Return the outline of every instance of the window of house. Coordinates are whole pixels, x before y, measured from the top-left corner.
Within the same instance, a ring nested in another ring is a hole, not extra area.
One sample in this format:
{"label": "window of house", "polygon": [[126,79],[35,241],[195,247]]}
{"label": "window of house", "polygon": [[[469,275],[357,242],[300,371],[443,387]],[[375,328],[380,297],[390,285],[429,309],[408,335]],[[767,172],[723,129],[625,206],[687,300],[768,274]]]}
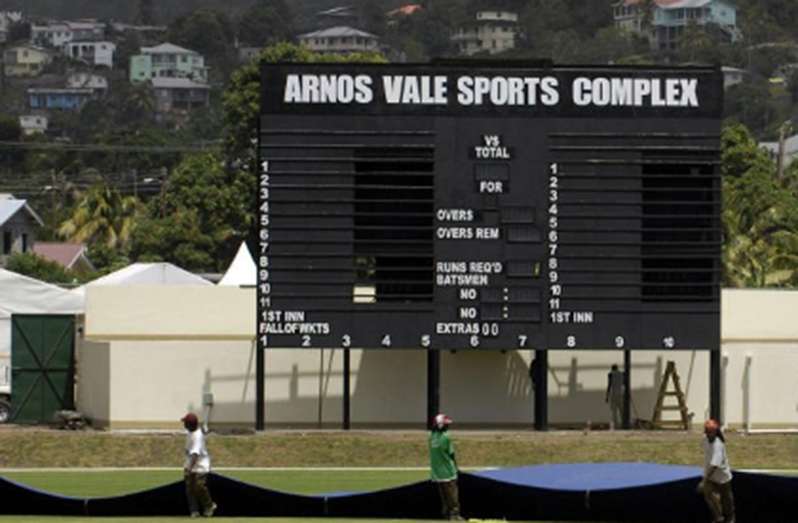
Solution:
{"label": "window of house", "polygon": [[3,231],[3,254],[8,256],[11,252],[12,242],[12,233],[9,231]]}
{"label": "window of house", "polygon": [[23,253],[28,251],[28,234],[24,233],[22,235],[22,251]]}

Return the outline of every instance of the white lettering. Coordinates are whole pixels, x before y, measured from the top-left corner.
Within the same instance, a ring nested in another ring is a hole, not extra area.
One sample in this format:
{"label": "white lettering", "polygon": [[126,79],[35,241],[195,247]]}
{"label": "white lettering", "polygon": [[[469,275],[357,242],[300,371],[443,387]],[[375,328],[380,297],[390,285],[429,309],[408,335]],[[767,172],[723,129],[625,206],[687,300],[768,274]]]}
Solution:
{"label": "white lettering", "polygon": [[438,209],[436,216],[439,221],[465,222],[474,221],[474,212],[470,209]]}
{"label": "white lettering", "polygon": [[361,104],[367,104],[373,100],[373,92],[371,88],[372,80],[369,75],[326,75],[304,74],[291,74],[286,77],[283,99],[284,103],[315,103],[334,104],[338,103],[347,104],[355,102]]}
{"label": "white lettering", "polygon": [[466,262],[437,262],[436,269],[437,273],[466,273],[467,269]]}
{"label": "white lettering", "polygon": [[475,229],[475,237],[478,239],[496,240],[500,239],[500,229],[492,227],[481,227]]}
{"label": "white lettering", "polygon": [[443,76],[432,77],[428,76],[397,76],[383,76],[383,86],[385,93],[386,102],[390,104],[403,104],[444,105],[448,103],[447,92],[447,78]]}
{"label": "white lettering", "polygon": [[446,227],[439,227],[436,232],[439,239],[473,239],[473,230],[470,228],[462,228],[454,227],[450,228]]}
{"label": "white lettering", "polygon": [[553,77],[496,77],[490,78],[479,76],[460,76],[457,83],[457,99],[458,103],[465,106],[490,104],[500,106],[532,106],[540,104],[550,106],[555,105],[559,102],[558,81]]}
{"label": "white lettering", "polygon": [[698,107],[699,103],[697,93],[697,79],[671,78],[608,78],[600,77],[592,79],[581,77],[574,80],[572,87],[572,98],[575,105],[580,106],[586,106],[591,105],[601,107],[609,106]]}
{"label": "white lettering", "polygon": [[500,181],[484,180],[479,182],[479,193],[489,193],[493,194],[498,193],[503,193],[503,183]]}
{"label": "white lettering", "polygon": [[472,287],[479,286],[487,286],[489,282],[488,276],[483,274],[436,274],[436,285],[441,286],[468,286]]}

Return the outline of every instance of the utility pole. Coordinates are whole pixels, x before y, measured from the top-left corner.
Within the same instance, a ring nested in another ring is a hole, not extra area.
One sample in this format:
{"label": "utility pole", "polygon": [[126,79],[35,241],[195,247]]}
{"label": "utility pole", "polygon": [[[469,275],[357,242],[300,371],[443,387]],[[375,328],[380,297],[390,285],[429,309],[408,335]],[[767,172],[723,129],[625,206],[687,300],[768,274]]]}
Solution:
{"label": "utility pole", "polygon": [[781,126],[779,132],[779,136],[777,158],[777,181],[779,184],[783,184],[784,170],[785,143],[788,134],[792,133],[793,128],[791,120],[786,120]]}

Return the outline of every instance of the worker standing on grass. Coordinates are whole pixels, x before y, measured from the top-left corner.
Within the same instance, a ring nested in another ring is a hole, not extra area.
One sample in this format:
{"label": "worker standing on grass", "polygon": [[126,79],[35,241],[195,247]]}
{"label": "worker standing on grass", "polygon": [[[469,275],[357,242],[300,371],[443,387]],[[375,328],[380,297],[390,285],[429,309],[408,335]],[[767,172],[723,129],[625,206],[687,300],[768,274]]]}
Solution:
{"label": "worker standing on grass", "polygon": [[703,496],[711,512],[714,523],[735,523],[735,510],[732,489],[732,475],[726,452],[725,439],[717,421],[710,419],[705,422],[704,431],[705,435],[703,443],[705,458],[705,465],[702,479],[698,486],[698,490]]}
{"label": "worker standing on grass", "polygon": [[443,518],[451,520],[463,520],[460,514],[459,496],[457,483],[458,469],[456,462],[454,448],[448,430],[451,420],[443,413],[435,415],[429,437],[429,445],[431,468],[431,480],[437,483],[441,500]]}
{"label": "worker standing on grass", "polygon": [[200,429],[196,414],[189,412],[181,419],[187,432],[185,450],[184,478],[190,513],[191,517],[199,517],[201,508],[204,517],[212,517],[217,507],[211,498],[207,485],[207,478],[211,465],[210,457],[206,447],[204,432]]}
{"label": "worker standing on grass", "polygon": [[611,431],[622,426],[623,419],[624,397],[624,372],[619,369],[617,364],[613,364],[608,375],[608,379],[607,388],[605,396],[605,403],[608,403],[611,415],[610,426]]}

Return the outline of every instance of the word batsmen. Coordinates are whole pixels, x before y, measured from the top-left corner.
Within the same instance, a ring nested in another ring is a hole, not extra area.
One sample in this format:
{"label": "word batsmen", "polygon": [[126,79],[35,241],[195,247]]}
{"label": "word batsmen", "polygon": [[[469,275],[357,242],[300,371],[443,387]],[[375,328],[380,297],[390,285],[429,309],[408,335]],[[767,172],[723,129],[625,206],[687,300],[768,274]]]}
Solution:
{"label": "word batsmen", "polygon": [[[367,74],[290,74],[286,76],[282,102],[288,104],[369,104],[376,101],[377,83],[384,98],[382,102],[391,105],[448,105],[450,101],[450,77],[435,75],[385,75],[377,79]],[[577,106],[681,107],[698,107],[698,80],[694,78],[598,77],[576,77],[570,84],[570,101]],[[559,78],[552,76],[537,77],[515,76],[460,76],[455,79],[454,94],[456,103],[462,106],[555,106],[561,102],[562,92]]]}

